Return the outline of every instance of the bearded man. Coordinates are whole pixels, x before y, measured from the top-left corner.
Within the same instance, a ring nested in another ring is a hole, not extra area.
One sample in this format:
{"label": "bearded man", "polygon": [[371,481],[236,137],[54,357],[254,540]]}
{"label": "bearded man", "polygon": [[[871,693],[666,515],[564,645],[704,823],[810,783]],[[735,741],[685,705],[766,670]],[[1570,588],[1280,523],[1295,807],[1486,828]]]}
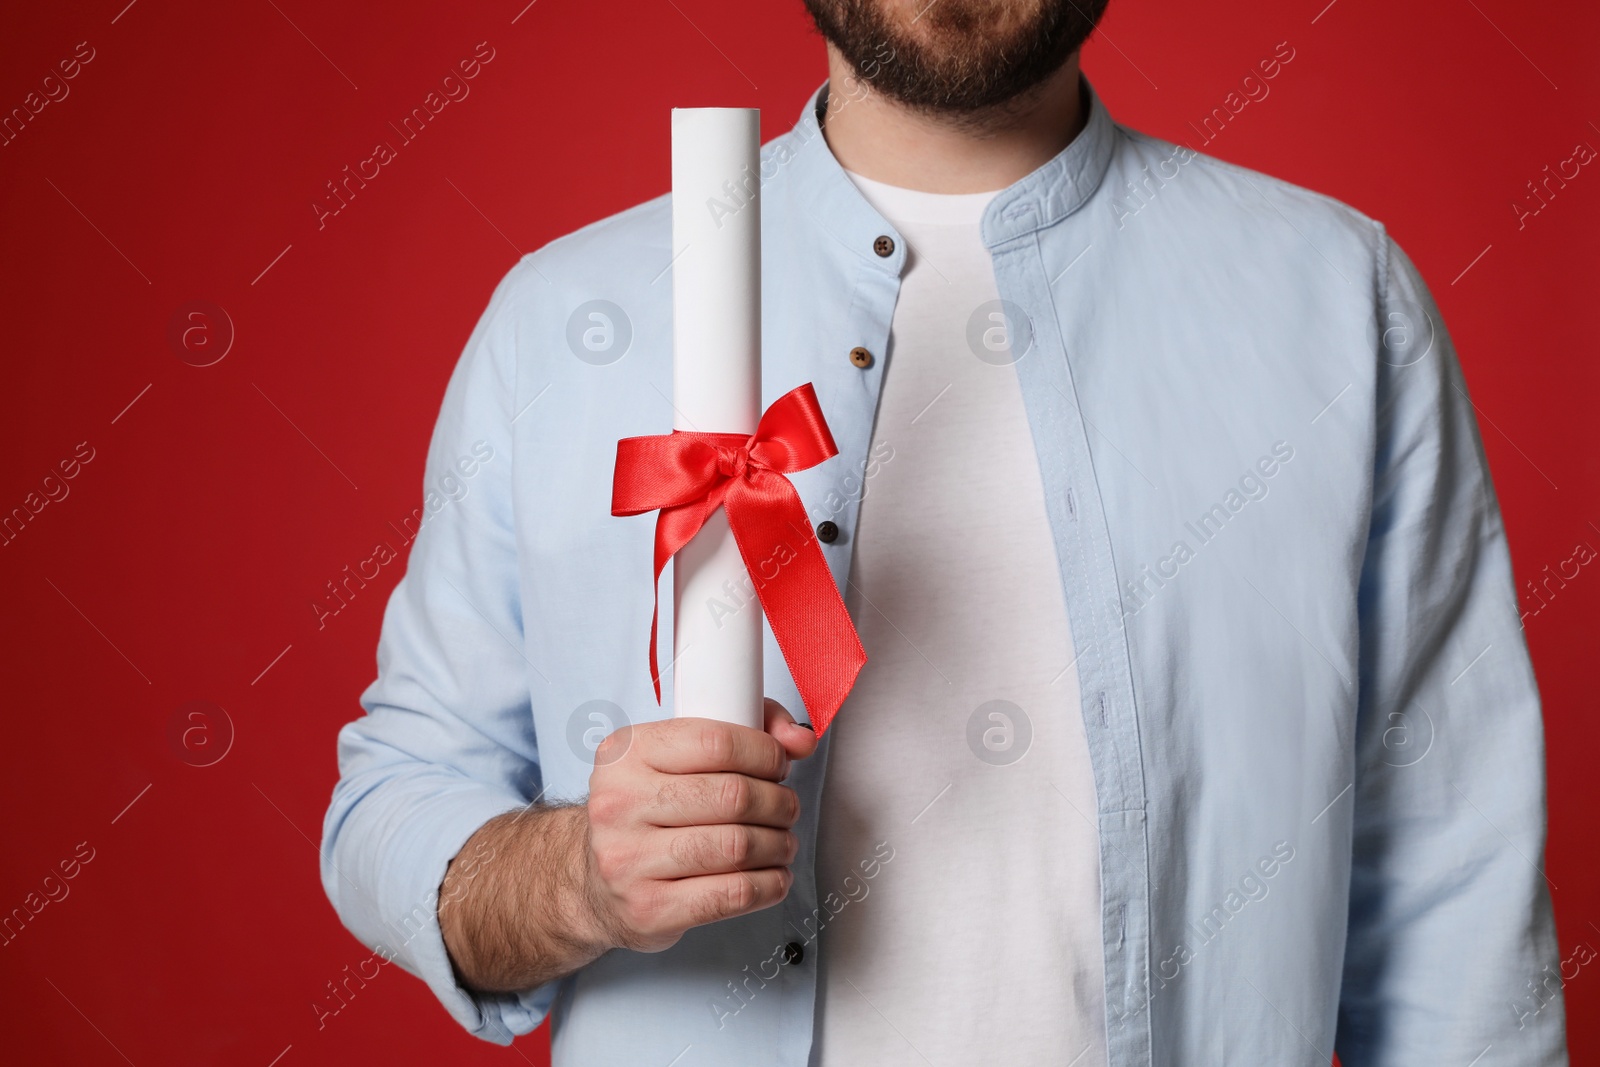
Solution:
{"label": "bearded man", "polygon": [[[556,1065],[1056,1064],[1071,1067],[1225,1064],[1375,1067],[1565,1063],[1556,943],[1541,862],[1545,829],[1540,704],[1518,620],[1504,531],[1458,362],[1423,281],[1380,224],[1335,201],[1118,126],[1079,71],[1079,52],[1105,6],[1088,0],[806,0],[827,47],[828,75],[791,130],[764,147],[761,174],[764,402],[811,381],[841,454],[792,478],[869,656],[853,691],[820,745],[768,631],[764,731],[713,722],[656,701],[637,660],[652,614],[650,518],[614,519],[606,507],[616,440],[671,427],[670,200],[659,197],[527,255],[497,288],[452,377],[430,449],[430,472],[492,449],[469,494],[428,519],[388,607],[366,714],[340,733],[340,779],[324,826],[323,884],[348,928],[426,983],[471,1033],[504,1044],[550,1017]],[[1294,57],[1286,43],[1260,62],[1263,79]]]}

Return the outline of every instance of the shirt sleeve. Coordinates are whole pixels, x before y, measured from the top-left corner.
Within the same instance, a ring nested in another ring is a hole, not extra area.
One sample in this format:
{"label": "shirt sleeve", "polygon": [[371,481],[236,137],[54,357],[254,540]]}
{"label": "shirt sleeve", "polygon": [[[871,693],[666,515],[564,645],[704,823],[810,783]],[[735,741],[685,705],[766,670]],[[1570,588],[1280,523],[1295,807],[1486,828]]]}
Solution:
{"label": "shirt sleeve", "polygon": [[1345,1067],[1395,1067],[1425,1063],[1553,1067],[1567,1063],[1553,914],[1543,868],[1546,825],[1541,706],[1519,617],[1506,539],[1471,401],[1437,308],[1413,264],[1384,236],[1386,266],[1379,270],[1377,434],[1369,535],[1360,588],[1360,688],[1354,787],[1351,895],[1336,1049]]}
{"label": "shirt sleeve", "polygon": [[[503,278],[473,331],[450,380],[428,451],[420,525],[403,576],[387,603],[377,655],[378,677],[360,698],[367,714],[342,728],[338,740],[339,779],[324,822],[320,879],[344,926],[366,945],[424,981],[456,1020],[475,1036],[503,1045],[540,1024],[556,995],[556,981],[517,994],[478,995],[457,984],[437,921],[438,894],[447,865],[476,830],[498,814],[522,808],[540,794],[541,778],[531,716],[529,666],[522,651],[522,623],[512,510],[511,404],[515,395],[515,324],[531,265],[524,259]],[[493,856],[474,856],[473,864],[497,862]]]}

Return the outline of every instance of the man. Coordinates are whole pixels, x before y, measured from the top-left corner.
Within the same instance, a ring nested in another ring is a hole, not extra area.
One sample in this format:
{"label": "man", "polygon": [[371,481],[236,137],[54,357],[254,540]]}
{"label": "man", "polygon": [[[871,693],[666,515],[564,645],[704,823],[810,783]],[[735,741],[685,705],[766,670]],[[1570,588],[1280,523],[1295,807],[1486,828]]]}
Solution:
{"label": "man", "polygon": [[650,627],[652,518],[609,516],[615,441],[670,430],[670,204],[662,197],[572,234],[523,259],[498,287],[452,378],[430,449],[429,471],[472,470],[466,494],[431,509],[385,617],[377,680],[340,738],[341,777],[324,827],[323,884],[354,934],[423,979],[470,1032],[503,1044],[552,1015],[556,1064],[1153,1064],[1392,1065],[1565,1063],[1561,1002],[1538,985],[1558,955],[1545,879],[1541,721],[1496,501],[1455,355],[1421,279],[1380,225],[1333,201],[1116,126],[1078,71],[1078,52],[1104,5],[1063,0],[807,0],[828,47],[829,81],[762,157],[765,402],[812,381],[841,455],[793,478],[870,659],[821,744],[768,632],[766,730],[732,727],[656,708],[641,646]]}

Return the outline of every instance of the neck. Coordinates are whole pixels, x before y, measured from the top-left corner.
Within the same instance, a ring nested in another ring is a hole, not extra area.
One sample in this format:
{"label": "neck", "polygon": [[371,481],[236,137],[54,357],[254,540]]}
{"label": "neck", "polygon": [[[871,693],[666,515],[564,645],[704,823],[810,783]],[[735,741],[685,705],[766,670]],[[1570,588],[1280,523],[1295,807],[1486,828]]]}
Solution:
{"label": "neck", "polygon": [[895,186],[945,194],[988,192],[1005,188],[1040,167],[1064,149],[1082,129],[1087,117],[1080,97],[1078,56],[1074,54],[1055,74],[1033,90],[987,112],[946,116],[913,109],[874,91],[868,81],[855,74],[840,52],[828,45],[830,105],[826,110],[824,136],[838,163],[852,172]]}

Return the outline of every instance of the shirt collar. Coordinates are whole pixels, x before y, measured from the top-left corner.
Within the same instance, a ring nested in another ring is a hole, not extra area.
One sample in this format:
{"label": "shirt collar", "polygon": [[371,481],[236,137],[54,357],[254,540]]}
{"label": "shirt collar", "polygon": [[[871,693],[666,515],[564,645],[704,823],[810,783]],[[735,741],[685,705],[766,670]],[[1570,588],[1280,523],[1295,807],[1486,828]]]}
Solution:
{"label": "shirt collar", "polygon": [[[1088,108],[1087,122],[1077,136],[1052,159],[996,195],[985,211],[982,227],[985,246],[991,248],[1049,226],[1072,214],[1090,198],[1106,174],[1114,151],[1115,126],[1104,105],[1086,78],[1079,79]],[[821,133],[820,109],[826,106],[828,86],[826,81],[811,94],[790,136],[792,176],[801,202],[824,230],[858,255],[896,273],[904,264],[904,241],[897,241],[893,255],[879,258],[871,249],[876,235],[894,233],[889,223],[871,207],[834,157]]]}

